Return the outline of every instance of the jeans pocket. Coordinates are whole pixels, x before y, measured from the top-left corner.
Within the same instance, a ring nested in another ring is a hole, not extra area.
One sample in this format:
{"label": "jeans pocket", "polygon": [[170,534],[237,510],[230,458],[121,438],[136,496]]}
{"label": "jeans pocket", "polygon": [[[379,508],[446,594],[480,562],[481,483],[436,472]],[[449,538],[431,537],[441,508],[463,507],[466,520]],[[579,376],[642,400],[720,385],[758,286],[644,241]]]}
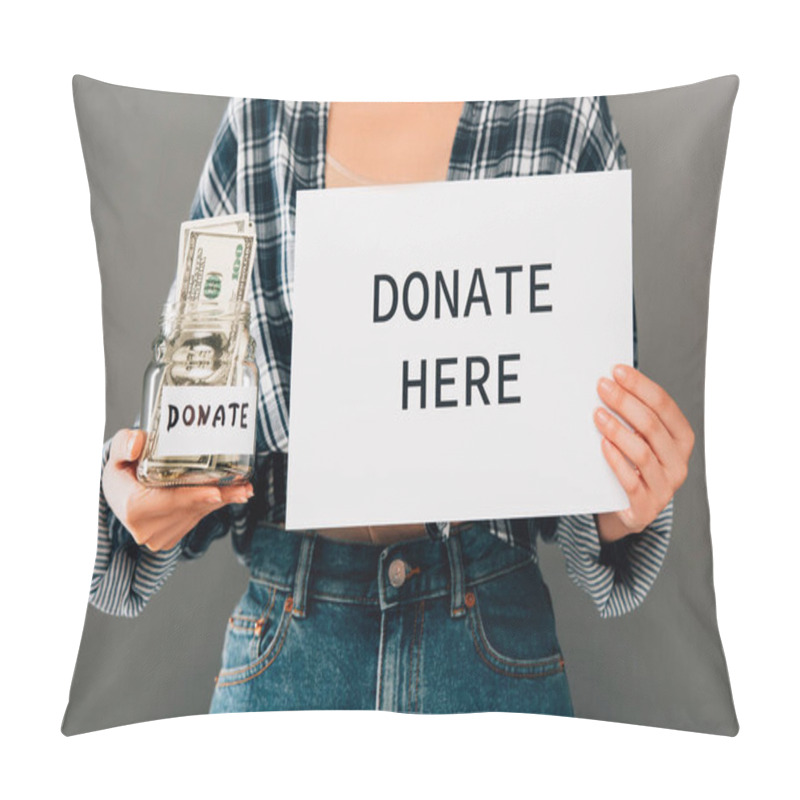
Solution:
{"label": "jeans pocket", "polygon": [[282,649],[292,618],[292,598],[289,590],[251,580],[239,603],[228,621],[223,649],[222,666],[217,679],[217,688],[242,684],[251,680],[264,672],[274,661]]}
{"label": "jeans pocket", "polygon": [[525,678],[544,677],[564,671],[564,661],[557,638],[549,591],[544,583],[538,566],[533,559],[502,575],[468,587],[465,597],[468,623],[476,651],[485,665],[494,671],[508,676]]}

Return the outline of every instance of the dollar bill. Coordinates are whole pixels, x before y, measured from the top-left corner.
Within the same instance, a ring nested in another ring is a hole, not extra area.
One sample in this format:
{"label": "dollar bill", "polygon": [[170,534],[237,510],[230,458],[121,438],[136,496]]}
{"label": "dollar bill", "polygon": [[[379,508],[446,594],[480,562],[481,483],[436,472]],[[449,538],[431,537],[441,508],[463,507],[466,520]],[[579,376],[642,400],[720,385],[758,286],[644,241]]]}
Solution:
{"label": "dollar bill", "polygon": [[184,265],[179,286],[179,297],[188,309],[199,310],[222,308],[232,302],[244,300],[253,262],[255,238],[254,234],[238,233],[224,233],[190,230],[185,244]]}
{"label": "dollar bill", "polygon": [[183,273],[185,265],[186,242],[191,231],[201,231],[223,233],[243,233],[254,234],[254,227],[248,212],[238,214],[228,215],[190,220],[182,223],[180,230],[177,270],[177,282],[179,287],[182,283]]}

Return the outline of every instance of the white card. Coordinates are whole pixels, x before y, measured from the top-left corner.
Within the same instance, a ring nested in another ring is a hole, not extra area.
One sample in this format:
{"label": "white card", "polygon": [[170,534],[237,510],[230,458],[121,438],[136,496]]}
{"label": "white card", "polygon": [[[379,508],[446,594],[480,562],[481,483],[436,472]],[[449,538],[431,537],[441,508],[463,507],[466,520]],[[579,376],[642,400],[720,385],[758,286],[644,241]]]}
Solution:
{"label": "white card", "polygon": [[[302,191],[297,194],[291,389],[286,525],[291,529],[525,517],[610,511],[628,507],[627,497],[603,456],[592,410],[600,404],[596,382],[617,364],[632,361],[631,174],[620,171]],[[425,408],[419,384],[425,362]]]}
{"label": "white card", "polygon": [[254,447],[257,413],[257,386],[190,386],[163,386],[161,396],[156,457],[213,455],[218,454],[245,455],[254,453]]}

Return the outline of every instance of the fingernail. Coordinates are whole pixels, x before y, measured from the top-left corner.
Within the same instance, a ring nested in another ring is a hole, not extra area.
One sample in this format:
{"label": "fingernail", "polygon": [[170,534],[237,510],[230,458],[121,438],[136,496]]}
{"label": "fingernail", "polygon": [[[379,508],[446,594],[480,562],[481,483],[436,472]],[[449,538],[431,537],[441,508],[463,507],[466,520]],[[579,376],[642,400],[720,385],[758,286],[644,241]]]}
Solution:
{"label": "fingernail", "polygon": [[627,378],[628,374],[628,368],[623,365],[616,365],[613,370],[613,374],[618,380],[623,381]]}
{"label": "fingernail", "polygon": [[205,497],[205,502],[209,505],[213,505],[218,504],[221,500],[221,492],[217,491],[209,494]]}
{"label": "fingernail", "polygon": [[137,436],[137,432],[133,431],[128,437],[126,448],[126,453],[128,460],[132,459]]}
{"label": "fingernail", "polygon": [[605,424],[609,419],[609,415],[605,410],[601,408],[597,408],[595,412],[597,416],[601,423]]}
{"label": "fingernail", "polygon": [[613,385],[611,381],[604,377],[600,379],[599,384],[600,388],[607,392],[609,392],[613,389]]}

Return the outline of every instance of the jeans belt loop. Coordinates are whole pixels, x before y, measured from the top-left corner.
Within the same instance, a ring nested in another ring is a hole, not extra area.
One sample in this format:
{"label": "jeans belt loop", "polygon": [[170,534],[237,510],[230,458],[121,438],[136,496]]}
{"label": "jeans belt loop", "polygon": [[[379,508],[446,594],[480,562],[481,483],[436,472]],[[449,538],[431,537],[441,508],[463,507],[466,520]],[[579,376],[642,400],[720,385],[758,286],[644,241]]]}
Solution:
{"label": "jeans belt loop", "polygon": [[295,575],[293,594],[292,615],[297,618],[305,618],[306,613],[308,582],[313,558],[313,552],[317,534],[313,532],[304,532],[301,536],[297,569]]}
{"label": "jeans belt loop", "polygon": [[450,536],[445,541],[450,569],[451,601],[450,615],[455,618],[463,616],[466,612],[464,601],[465,576],[461,542],[461,536]]}

